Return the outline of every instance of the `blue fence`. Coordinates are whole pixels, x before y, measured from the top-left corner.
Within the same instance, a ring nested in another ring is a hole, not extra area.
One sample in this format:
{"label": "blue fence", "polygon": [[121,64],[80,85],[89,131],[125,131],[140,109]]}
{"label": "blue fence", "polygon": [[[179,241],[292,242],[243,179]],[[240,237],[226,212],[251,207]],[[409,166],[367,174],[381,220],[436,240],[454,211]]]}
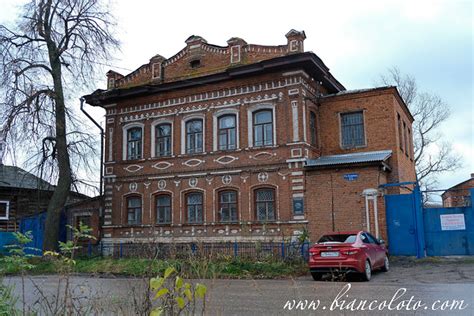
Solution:
{"label": "blue fence", "polygon": [[113,243],[105,243],[95,244],[89,243],[83,244],[79,254],[86,257],[109,256],[117,258],[153,258],[160,259],[197,257],[216,258],[234,258],[258,260],[270,259],[289,260],[308,260],[310,244],[307,242],[301,244],[297,243],[274,242],[260,243],[222,242],[224,243]]}
{"label": "blue fence", "polygon": [[8,253],[8,248],[5,248],[5,246],[11,245],[16,243],[16,240],[13,234],[14,233],[6,232],[0,232],[0,254],[2,254],[3,255]]}
{"label": "blue fence", "polygon": [[471,201],[470,206],[451,208],[422,208],[421,193],[417,185],[411,194],[385,195],[389,248],[389,252],[393,255],[410,255],[419,257],[430,256],[469,255],[474,255],[474,189],[470,189],[470,197]]}

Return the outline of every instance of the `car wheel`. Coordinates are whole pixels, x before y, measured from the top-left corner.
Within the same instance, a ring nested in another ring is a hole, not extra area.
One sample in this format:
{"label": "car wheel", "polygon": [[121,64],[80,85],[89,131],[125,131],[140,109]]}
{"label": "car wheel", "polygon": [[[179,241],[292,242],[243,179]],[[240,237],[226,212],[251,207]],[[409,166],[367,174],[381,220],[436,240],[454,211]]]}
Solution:
{"label": "car wheel", "polygon": [[382,271],[384,272],[388,272],[389,270],[389,259],[387,255],[386,255],[384,260],[384,264],[381,270]]}
{"label": "car wheel", "polygon": [[372,273],[372,269],[369,260],[366,260],[365,263],[364,271],[362,275],[363,282],[364,281],[370,281]]}
{"label": "car wheel", "polygon": [[322,273],[312,272],[311,273],[313,280],[318,281],[322,279]]}

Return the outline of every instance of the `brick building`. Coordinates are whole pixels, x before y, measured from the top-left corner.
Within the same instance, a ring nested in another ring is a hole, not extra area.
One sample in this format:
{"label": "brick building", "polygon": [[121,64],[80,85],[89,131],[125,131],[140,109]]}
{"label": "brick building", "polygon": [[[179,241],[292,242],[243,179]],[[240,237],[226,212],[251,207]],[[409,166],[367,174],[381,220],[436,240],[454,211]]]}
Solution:
{"label": "brick building", "polygon": [[385,236],[385,213],[379,185],[383,183],[415,180],[411,126],[413,119],[395,87],[348,91],[334,78],[320,58],[312,52],[304,52],[305,32],[290,30],[285,45],[269,46],[249,44],[240,38],[231,38],[225,47],[209,44],[200,36],[191,36],[186,41],[186,47],[169,59],[156,55],[147,63],[128,75],[108,71],[108,90],[98,90],[85,97],[86,103],[106,109],[105,198],[104,223],[102,230],[103,242],[154,240],[158,242],[279,240],[292,238],[307,227],[313,241],[320,233],[333,230],[360,229],[380,230],[380,236]]}
{"label": "brick building", "polygon": [[443,207],[462,207],[469,206],[471,202],[470,189],[474,188],[474,173],[472,173],[470,179],[462,182],[452,187],[445,191],[442,195]]}

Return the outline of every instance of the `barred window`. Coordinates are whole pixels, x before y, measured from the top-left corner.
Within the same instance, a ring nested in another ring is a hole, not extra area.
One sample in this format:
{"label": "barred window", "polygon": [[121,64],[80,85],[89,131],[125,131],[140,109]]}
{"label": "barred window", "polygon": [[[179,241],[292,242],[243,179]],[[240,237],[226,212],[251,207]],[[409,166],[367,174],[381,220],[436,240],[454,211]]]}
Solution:
{"label": "barred window", "polygon": [[230,190],[228,191],[223,191],[219,193],[219,220],[222,222],[232,222],[237,221],[237,192]]}
{"label": "barred window", "polygon": [[350,148],[360,146],[364,146],[365,144],[364,124],[363,113],[361,110],[360,112],[346,113],[341,114],[341,125],[342,147],[345,148]]}
{"label": "barred window", "polygon": [[131,128],[127,130],[127,159],[130,160],[138,159],[142,158],[142,129],[139,127],[134,127],[136,128]]}
{"label": "barred window", "polygon": [[127,198],[127,218],[128,224],[140,224],[141,222],[141,217],[142,209],[141,198],[139,197],[131,197]]}
{"label": "barred window", "polygon": [[202,223],[203,221],[203,195],[202,193],[194,192],[195,193],[190,193],[186,195],[186,201],[187,215],[188,223]]}
{"label": "barred window", "polygon": [[199,119],[194,119],[196,120],[191,120],[186,123],[186,153],[198,153],[203,152],[203,120]]}
{"label": "barred window", "polygon": [[256,216],[258,221],[270,221],[275,220],[275,193],[274,189],[264,188],[266,189],[259,189],[255,191],[255,202]]}
{"label": "barred window", "polygon": [[158,157],[163,157],[170,156],[171,154],[171,139],[172,129],[171,124],[166,123],[168,124],[161,124],[156,126],[155,129],[155,133],[156,137],[155,142],[155,156]]}
{"label": "barred window", "polygon": [[157,223],[162,224],[166,224],[171,223],[171,196],[169,195],[158,195],[156,198]]}
{"label": "barred window", "polygon": [[273,145],[273,115],[271,110],[262,110],[260,111],[254,112],[253,117],[253,126],[254,130],[253,136],[254,146],[256,147],[265,146],[269,146]]}
{"label": "barred window", "polygon": [[236,149],[236,115],[225,115],[220,117],[219,116],[218,125],[218,144],[219,150],[229,150]]}

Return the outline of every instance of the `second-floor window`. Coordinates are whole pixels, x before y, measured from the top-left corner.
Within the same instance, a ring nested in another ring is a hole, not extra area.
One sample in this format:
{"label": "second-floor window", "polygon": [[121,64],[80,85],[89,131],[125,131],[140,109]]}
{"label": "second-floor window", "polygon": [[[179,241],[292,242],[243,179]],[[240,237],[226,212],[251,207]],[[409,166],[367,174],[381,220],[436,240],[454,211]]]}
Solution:
{"label": "second-floor window", "polygon": [[142,129],[139,127],[135,127],[127,130],[127,160],[141,159],[142,157]]}
{"label": "second-floor window", "polygon": [[188,223],[202,223],[203,221],[203,194],[198,192],[194,192],[186,195],[186,201],[187,215]]}
{"label": "second-floor window", "polygon": [[165,123],[167,124],[161,124],[156,126],[155,129],[156,140],[155,147],[155,156],[158,157],[163,157],[170,156],[171,154],[171,143],[172,131],[171,124]]}
{"label": "second-floor window", "polygon": [[194,119],[186,122],[186,153],[198,153],[203,152],[203,120],[199,119]]}
{"label": "second-floor window", "polygon": [[343,148],[351,148],[356,147],[365,146],[365,137],[364,126],[363,111],[358,112],[346,113],[341,114],[341,138],[342,136],[341,144]]}
{"label": "second-floor window", "polygon": [[253,113],[253,145],[256,147],[265,146],[269,146],[273,145],[273,116],[271,110],[262,110]]}
{"label": "second-floor window", "polygon": [[225,115],[218,118],[218,150],[229,150],[236,149],[236,115]]}
{"label": "second-floor window", "polygon": [[128,198],[127,199],[127,220],[128,224],[132,224],[132,225],[141,223],[141,217],[142,211],[141,198],[139,197],[130,197]]}

